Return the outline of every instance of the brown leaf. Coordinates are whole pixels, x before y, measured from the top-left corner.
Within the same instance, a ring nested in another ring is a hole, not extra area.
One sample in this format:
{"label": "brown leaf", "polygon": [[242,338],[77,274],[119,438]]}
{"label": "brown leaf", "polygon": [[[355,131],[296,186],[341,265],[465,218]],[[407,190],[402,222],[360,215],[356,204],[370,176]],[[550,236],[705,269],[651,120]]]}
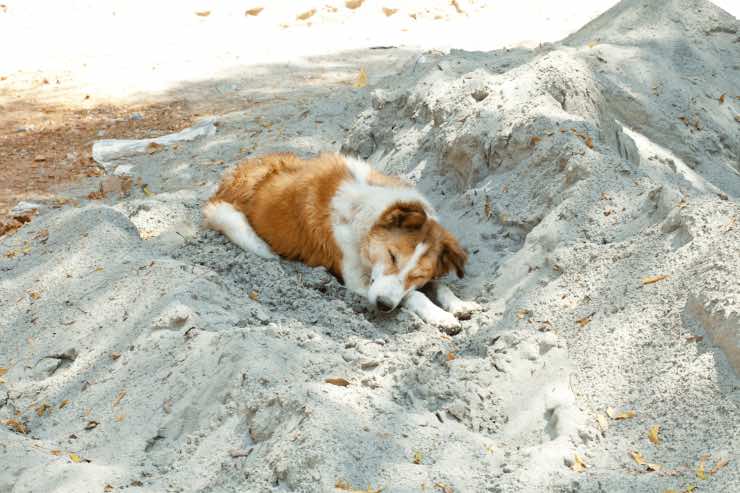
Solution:
{"label": "brown leaf", "polygon": [[724,459],[720,459],[717,463],[709,472],[710,476],[715,474],[721,469],[728,465],[729,461],[730,460]]}
{"label": "brown leaf", "polygon": [[22,434],[28,434],[29,431],[26,425],[22,422],[18,420],[14,419],[8,419],[1,422],[16,432]]}
{"label": "brown leaf", "polygon": [[245,16],[255,16],[259,15],[262,11],[264,7],[254,7],[256,8],[249,9],[245,11]]}
{"label": "brown leaf", "polygon": [[724,104],[725,100],[725,94],[722,94],[718,99],[720,104]]}
{"label": "brown leaf", "polygon": [[88,421],[84,428],[86,430],[91,430],[97,427],[99,424],[98,422],[94,420],[89,420],[91,421]]}
{"label": "brown leaf", "polygon": [[659,433],[660,429],[660,425],[654,425],[649,429],[648,436],[649,439],[653,444],[658,445],[660,442]]}
{"label": "brown leaf", "polygon": [[536,144],[542,140],[541,137],[537,136],[532,136],[529,143],[529,146],[532,147],[536,146]]}
{"label": "brown leaf", "polygon": [[360,88],[364,88],[368,83],[368,76],[366,71],[364,67],[362,68],[361,68],[355,81],[353,85],[353,87],[360,89]]}
{"label": "brown leaf", "polygon": [[608,429],[608,422],[606,417],[602,414],[597,414],[596,419],[600,429],[602,433],[607,431]]}
{"label": "brown leaf", "polygon": [[211,11],[199,11],[194,13],[197,14],[195,15],[202,17],[208,17],[211,13]]}
{"label": "brown leaf", "polygon": [[312,9],[298,15],[296,18],[298,19],[296,20],[306,20],[313,16],[316,12],[316,9]]}
{"label": "brown leaf", "polygon": [[258,301],[258,292],[254,290],[252,290],[249,294],[249,298],[253,300],[254,301]]}
{"label": "brown leaf", "polygon": [[576,454],[575,454],[573,463],[570,467],[573,471],[577,472],[581,472],[585,471],[588,466],[580,455]]}
{"label": "brown leaf", "polygon": [[391,8],[383,7],[382,10],[384,14],[388,17],[392,16],[393,15],[398,12],[398,9],[396,8]]}
{"label": "brown leaf", "polygon": [[516,315],[517,319],[521,320],[531,315],[531,311],[527,309],[519,309],[516,313]]}
{"label": "brown leaf", "polygon": [[613,419],[618,420],[623,420],[630,419],[636,416],[636,411],[632,410],[627,410],[629,411],[624,411],[616,415]]}
{"label": "brown leaf", "polygon": [[490,219],[492,217],[493,213],[492,205],[489,197],[487,195],[485,200],[484,207],[484,214],[486,218],[486,219]]}
{"label": "brown leaf", "polygon": [[325,383],[327,383],[338,386],[346,387],[350,385],[349,381],[343,378],[329,378],[325,380]]}
{"label": "brown leaf", "polygon": [[465,13],[458,3],[457,0],[451,0],[450,3],[455,9],[458,14],[463,14]]}
{"label": "brown leaf", "polygon": [[690,336],[686,338],[686,342],[700,342],[703,340],[703,336],[695,335],[694,336]]}
{"label": "brown leaf", "polygon": [[35,156],[34,159],[35,162],[42,162],[47,160],[47,158],[46,157],[42,155],[37,155],[39,156]]}
{"label": "brown leaf", "polygon": [[591,149],[593,149],[593,141],[591,137],[587,137],[585,141],[586,146]]}
{"label": "brown leaf", "polygon": [[708,457],[708,455],[705,455],[701,456],[695,472],[696,472],[696,477],[701,480],[706,480],[707,478],[705,471],[705,463]]}
{"label": "brown leaf", "polygon": [[116,360],[117,360],[121,357],[121,353],[119,352],[112,352],[110,355],[111,359],[115,361]]}
{"label": "brown leaf", "polygon": [[51,408],[51,406],[46,403],[42,403],[42,404],[36,407],[35,411],[37,415],[37,416],[42,417],[50,412]]}
{"label": "brown leaf", "polygon": [[112,407],[116,407],[126,395],[127,393],[127,389],[123,389],[119,391],[112,404]]}
{"label": "brown leaf", "polygon": [[647,463],[642,456],[638,451],[630,451],[629,454],[638,465],[644,465]]}
{"label": "brown leaf", "polygon": [[62,401],[61,402],[58,407],[60,408],[58,409],[62,409],[67,406],[70,402],[70,401],[66,399]]}
{"label": "brown leaf", "polygon": [[580,319],[576,320],[576,322],[580,327],[584,327],[590,323],[595,312],[594,312]]}
{"label": "brown leaf", "polygon": [[150,142],[146,147],[145,149],[148,154],[151,155],[160,151],[164,148],[164,146],[155,142]]}
{"label": "brown leaf", "polygon": [[7,368],[0,367],[0,376],[2,376],[6,374],[8,370]]}
{"label": "brown leaf", "polygon": [[444,493],[454,493],[454,491],[452,487],[443,483],[437,482],[438,483],[434,483],[434,488],[441,490]]}
{"label": "brown leaf", "polygon": [[364,0],[348,0],[345,2],[345,6],[349,9],[354,9],[352,10],[359,8],[364,2]]}
{"label": "brown leaf", "polygon": [[50,451],[51,455],[57,456],[61,456],[62,452],[60,451],[62,450],[54,449]]}
{"label": "brown leaf", "polygon": [[126,416],[123,414],[119,415],[118,415],[114,418],[116,422],[122,422],[124,421]]}
{"label": "brown leaf", "polygon": [[421,464],[421,463],[423,459],[422,453],[419,451],[415,451],[412,460],[412,462],[417,465]]}
{"label": "brown leaf", "polygon": [[453,352],[448,352],[447,357],[447,361],[452,361],[458,358],[457,357]]}
{"label": "brown leaf", "polygon": [[108,484],[106,484],[103,489],[104,493],[109,493],[113,491],[114,489],[114,487],[112,485]]}
{"label": "brown leaf", "polygon": [[656,283],[658,282],[669,278],[669,276],[665,275],[657,275],[653,276],[649,276],[642,279],[642,284],[645,285]]}
{"label": "brown leaf", "polygon": [[36,300],[40,299],[41,296],[40,293],[39,293],[35,291],[31,291],[28,295],[32,298],[30,299]]}

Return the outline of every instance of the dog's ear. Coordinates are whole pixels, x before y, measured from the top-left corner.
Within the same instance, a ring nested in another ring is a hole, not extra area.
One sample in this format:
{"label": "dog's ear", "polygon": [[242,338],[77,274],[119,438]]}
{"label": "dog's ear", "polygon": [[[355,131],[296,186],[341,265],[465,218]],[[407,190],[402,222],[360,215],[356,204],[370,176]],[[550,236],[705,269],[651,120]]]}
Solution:
{"label": "dog's ear", "polygon": [[464,277],[464,269],[468,256],[455,237],[445,230],[442,242],[442,249],[438,258],[437,272],[435,277],[441,277],[454,270],[459,279]]}
{"label": "dog's ear", "polygon": [[394,228],[399,228],[415,230],[421,228],[427,220],[427,215],[422,205],[417,202],[408,202],[406,203],[397,203],[388,208],[382,215],[378,223],[382,226],[389,229]]}

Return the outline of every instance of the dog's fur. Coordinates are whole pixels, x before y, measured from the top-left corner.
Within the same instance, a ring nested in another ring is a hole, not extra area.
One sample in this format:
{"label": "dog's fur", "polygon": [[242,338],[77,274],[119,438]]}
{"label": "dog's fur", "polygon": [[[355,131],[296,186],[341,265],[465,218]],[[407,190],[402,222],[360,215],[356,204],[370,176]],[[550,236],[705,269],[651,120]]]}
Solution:
{"label": "dog's fur", "polygon": [[[363,296],[384,311],[389,311],[402,304],[428,322],[448,328],[459,326],[456,316],[467,315],[478,307],[475,303],[461,301],[447,288],[435,280],[450,272],[463,276],[467,255],[452,234],[440,225],[432,207],[420,193],[399,178],[383,175],[363,161],[336,154],[324,154],[307,161],[287,153],[246,160],[224,178],[219,187],[204,208],[205,225],[221,232],[242,248],[265,258],[283,257],[313,266],[324,266],[351,290]],[[444,310],[433,304],[418,288],[432,295]]]}

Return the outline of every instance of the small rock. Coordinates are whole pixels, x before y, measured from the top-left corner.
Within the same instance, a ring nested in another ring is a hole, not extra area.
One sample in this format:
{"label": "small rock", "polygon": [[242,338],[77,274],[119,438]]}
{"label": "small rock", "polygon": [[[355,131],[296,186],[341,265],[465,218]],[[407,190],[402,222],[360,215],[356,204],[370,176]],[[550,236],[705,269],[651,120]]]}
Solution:
{"label": "small rock", "polygon": [[360,361],[360,368],[364,370],[368,370],[377,367],[379,364],[378,360],[364,359]]}
{"label": "small rock", "polygon": [[144,119],[143,115],[139,112],[135,112],[130,115],[129,119],[133,121],[140,121]]}

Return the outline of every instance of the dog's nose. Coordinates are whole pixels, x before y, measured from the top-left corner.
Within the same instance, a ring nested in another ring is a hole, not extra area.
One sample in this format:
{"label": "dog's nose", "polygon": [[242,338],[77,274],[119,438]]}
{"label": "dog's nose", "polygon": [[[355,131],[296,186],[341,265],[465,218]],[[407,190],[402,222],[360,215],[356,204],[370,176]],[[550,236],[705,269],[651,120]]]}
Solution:
{"label": "dog's nose", "polygon": [[392,311],[395,307],[394,303],[390,299],[383,297],[379,297],[376,302],[376,305],[380,311],[387,313]]}

